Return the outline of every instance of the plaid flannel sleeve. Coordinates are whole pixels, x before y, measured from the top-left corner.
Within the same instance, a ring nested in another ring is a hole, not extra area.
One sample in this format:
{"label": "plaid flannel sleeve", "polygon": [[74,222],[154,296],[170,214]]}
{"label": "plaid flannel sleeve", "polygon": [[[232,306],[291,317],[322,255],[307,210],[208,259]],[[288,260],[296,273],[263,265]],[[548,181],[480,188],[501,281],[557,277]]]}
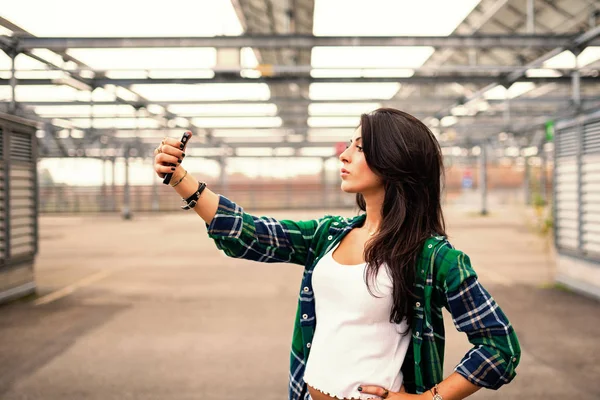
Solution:
{"label": "plaid flannel sleeve", "polygon": [[465,332],[473,347],[456,367],[455,371],[475,385],[493,389],[497,389],[512,380],[516,374],[515,370],[520,360],[521,351],[518,340],[513,328],[505,315],[493,298],[479,282],[467,255],[457,250],[452,249],[446,254],[444,261],[449,263],[445,284],[447,307],[451,314],[457,331]]}
{"label": "plaid flannel sleeve", "polygon": [[311,244],[317,230],[327,218],[303,221],[278,220],[268,217],[257,217],[244,212],[243,208],[220,194],[219,204],[216,214],[210,224],[206,224],[208,236],[215,241],[217,248],[223,251],[228,256],[261,262],[274,263],[283,262],[304,265],[311,250]]}

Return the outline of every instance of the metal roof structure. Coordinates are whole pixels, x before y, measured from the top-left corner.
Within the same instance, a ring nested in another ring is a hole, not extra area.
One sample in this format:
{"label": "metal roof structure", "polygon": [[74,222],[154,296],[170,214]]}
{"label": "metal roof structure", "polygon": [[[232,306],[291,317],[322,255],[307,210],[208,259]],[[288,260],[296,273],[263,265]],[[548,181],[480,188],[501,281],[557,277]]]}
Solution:
{"label": "metal roof structure", "polygon": [[[38,37],[7,18],[0,18],[5,35],[0,36],[0,47],[12,60],[11,70],[0,73],[0,89],[8,89],[10,96],[0,103],[0,110],[40,121],[39,148],[41,157],[147,157],[163,136],[179,137],[184,129],[195,132],[190,154],[206,157],[237,156],[238,149],[251,148],[272,149],[264,155],[302,155],[305,148],[333,149],[336,142],[346,141],[362,112],[375,105],[397,107],[413,114],[427,123],[444,145],[470,146],[486,141],[496,141],[500,132],[508,133],[519,146],[538,146],[546,122],[597,109],[600,103],[600,1],[587,0],[481,0],[449,36],[313,36],[315,0],[232,0],[233,8],[244,32],[237,36],[151,37]],[[216,64],[211,67],[189,67],[166,71],[142,67],[127,70],[92,68],[72,54],[74,49],[216,49]],[[433,48],[423,65],[411,68],[382,66],[322,68],[314,66],[314,50],[331,51],[338,47],[377,48],[384,46],[392,48]],[[373,97],[321,96],[313,93],[312,84],[368,84],[399,84],[394,90]],[[51,94],[22,101],[16,90],[29,87],[38,89],[63,87],[71,93],[64,98]],[[15,57],[35,59],[38,69],[16,70]],[[244,49],[250,49],[259,64],[251,68],[242,64]],[[174,85],[190,89],[188,95],[168,95]],[[148,86],[164,88],[166,95],[159,98],[150,93]],[[570,63],[556,63],[557,58],[569,58],[569,52],[580,56]],[[247,85],[259,86],[252,97],[244,92]]]}

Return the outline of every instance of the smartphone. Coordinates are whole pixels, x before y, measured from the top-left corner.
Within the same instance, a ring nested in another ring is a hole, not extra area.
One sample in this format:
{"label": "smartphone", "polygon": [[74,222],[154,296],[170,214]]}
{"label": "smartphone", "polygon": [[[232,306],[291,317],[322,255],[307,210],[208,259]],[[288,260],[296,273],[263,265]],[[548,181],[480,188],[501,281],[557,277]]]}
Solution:
{"label": "smartphone", "polygon": [[[190,132],[185,132],[182,137],[180,141],[182,144],[183,142],[183,148],[185,149],[188,142],[191,136]],[[173,174],[171,173],[167,173],[164,178],[163,180],[163,184],[169,184],[171,180]],[[169,164],[169,166],[176,166],[176,164]]]}

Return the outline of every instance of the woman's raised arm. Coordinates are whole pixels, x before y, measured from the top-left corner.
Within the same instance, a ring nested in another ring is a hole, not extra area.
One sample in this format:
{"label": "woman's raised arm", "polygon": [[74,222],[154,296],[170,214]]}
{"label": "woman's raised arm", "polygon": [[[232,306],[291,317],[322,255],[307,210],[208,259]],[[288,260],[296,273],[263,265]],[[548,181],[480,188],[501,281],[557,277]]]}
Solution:
{"label": "woman's raised arm", "polygon": [[[286,262],[305,265],[310,257],[314,256],[311,245],[318,230],[329,218],[304,221],[278,220],[268,217],[257,217],[244,212],[243,208],[228,199],[205,188],[193,209],[205,222],[208,234],[225,254],[231,257],[240,258],[261,262]],[[161,179],[167,173],[173,173],[170,184],[182,198],[189,198],[198,188],[198,181],[184,170],[180,165],[185,153],[180,141],[167,137],[155,157],[155,170]],[[176,167],[168,166],[175,163]]]}

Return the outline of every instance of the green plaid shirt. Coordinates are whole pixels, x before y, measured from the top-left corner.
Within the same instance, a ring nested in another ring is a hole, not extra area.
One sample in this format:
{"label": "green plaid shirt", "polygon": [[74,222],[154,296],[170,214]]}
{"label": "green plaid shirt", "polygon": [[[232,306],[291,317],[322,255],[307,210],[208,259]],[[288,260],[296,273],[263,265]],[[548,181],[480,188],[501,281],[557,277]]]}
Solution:
{"label": "green plaid shirt", "polygon": [[[422,393],[443,380],[444,334],[442,307],[451,313],[455,327],[466,335],[473,346],[454,370],[475,385],[495,389],[513,380],[520,357],[520,346],[516,335],[509,321],[489,293],[481,286],[466,254],[453,248],[444,236],[433,236],[425,241],[418,263],[415,286],[417,297],[414,306],[415,313],[413,323],[412,342],[402,367],[405,389],[410,393]],[[312,288],[312,273],[319,260],[333,248],[352,229],[363,224],[366,214],[350,218],[328,215],[318,219],[305,221],[278,220],[268,217],[257,217],[244,212],[242,208],[221,195],[217,212],[207,229],[208,235],[227,256],[262,262],[301,264],[305,267],[300,290],[291,347],[289,381],[289,400],[311,400],[303,378],[316,325],[315,300]]]}

